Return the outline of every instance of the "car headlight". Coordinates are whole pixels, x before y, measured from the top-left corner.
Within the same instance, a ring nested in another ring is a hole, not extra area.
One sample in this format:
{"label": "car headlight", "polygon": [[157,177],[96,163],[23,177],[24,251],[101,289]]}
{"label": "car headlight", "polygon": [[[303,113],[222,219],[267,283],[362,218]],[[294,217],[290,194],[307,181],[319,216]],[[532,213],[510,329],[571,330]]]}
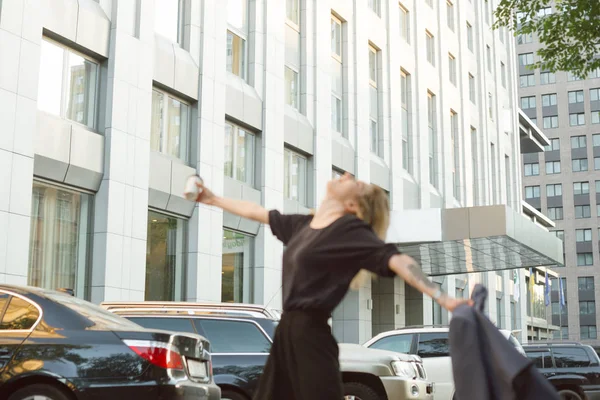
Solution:
{"label": "car headlight", "polygon": [[395,375],[405,377],[412,379],[416,377],[417,373],[416,369],[412,363],[401,361],[392,361],[391,365]]}

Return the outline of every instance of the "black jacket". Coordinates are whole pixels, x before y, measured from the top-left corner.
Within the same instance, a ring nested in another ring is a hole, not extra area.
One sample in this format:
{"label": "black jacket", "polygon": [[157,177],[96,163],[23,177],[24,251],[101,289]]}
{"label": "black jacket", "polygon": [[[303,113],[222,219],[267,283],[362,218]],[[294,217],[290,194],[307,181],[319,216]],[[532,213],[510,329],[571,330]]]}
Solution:
{"label": "black jacket", "polygon": [[483,313],[483,306],[487,296],[487,288],[476,284],[472,297],[476,306],[460,306],[454,311],[449,330],[450,351],[455,385],[455,400],[559,400],[559,396],[551,384],[542,376],[529,359],[518,352],[514,347]]}

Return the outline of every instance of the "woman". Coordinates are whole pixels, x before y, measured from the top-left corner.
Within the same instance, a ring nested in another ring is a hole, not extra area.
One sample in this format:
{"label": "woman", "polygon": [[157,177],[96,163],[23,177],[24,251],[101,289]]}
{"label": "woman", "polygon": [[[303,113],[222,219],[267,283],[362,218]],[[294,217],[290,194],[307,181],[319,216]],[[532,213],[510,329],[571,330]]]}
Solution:
{"label": "woman", "polygon": [[338,359],[338,346],[332,334],[328,321],[335,307],[341,302],[349,287],[358,288],[370,272],[382,276],[398,275],[415,288],[430,296],[442,306],[451,311],[462,302],[449,297],[427,278],[412,257],[400,253],[395,245],[383,242],[389,223],[389,204],[386,194],[377,186],[354,180],[348,173],[328,183],[326,197],[314,215],[283,215],[276,210],[268,211],[259,205],[249,202],[218,197],[200,183],[197,201],[218,207],[231,213],[269,225],[273,234],[286,245],[283,257],[283,314],[275,334],[270,354],[254,398],[258,400],[339,400],[343,398],[342,385]]}

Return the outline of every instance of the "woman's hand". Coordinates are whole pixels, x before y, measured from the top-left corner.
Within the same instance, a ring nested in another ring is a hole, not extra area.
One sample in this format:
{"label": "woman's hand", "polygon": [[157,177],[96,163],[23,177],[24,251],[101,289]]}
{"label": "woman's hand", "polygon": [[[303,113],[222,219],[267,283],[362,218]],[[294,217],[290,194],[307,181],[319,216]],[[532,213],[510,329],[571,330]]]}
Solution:
{"label": "woman's hand", "polygon": [[203,182],[196,182],[196,186],[198,187],[198,191],[199,193],[196,199],[196,202],[202,203],[210,205],[213,204],[214,200],[215,200],[215,196],[213,192],[205,186]]}
{"label": "woman's hand", "polygon": [[442,307],[451,312],[452,312],[459,306],[465,304],[471,306],[473,305],[473,300],[469,299],[459,299],[453,298],[445,295],[441,295],[443,296],[439,298],[438,302]]}

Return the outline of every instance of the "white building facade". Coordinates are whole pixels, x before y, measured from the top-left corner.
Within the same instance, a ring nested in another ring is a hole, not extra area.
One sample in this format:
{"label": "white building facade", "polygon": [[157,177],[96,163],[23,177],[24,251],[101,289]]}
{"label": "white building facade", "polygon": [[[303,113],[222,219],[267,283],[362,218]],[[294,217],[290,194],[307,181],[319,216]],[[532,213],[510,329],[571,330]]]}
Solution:
{"label": "white building facade", "polygon": [[[446,291],[464,297],[475,282],[484,282],[490,290],[489,315],[503,327],[520,330],[526,323],[525,302],[513,296],[512,272],[486,272],[562,261],[562,248],[555,237],[522,216],[520,157],[522,143],[534,141],[530,127],[519,119],[514,42],[506,31],[491,31],[491,9],[480,1],[286,0],[58,0],[38,1],[4,0],[0,2],[0,175],[4,184],[0,194],[0,282],[76,290],[76,295],[96,302],[107,300],[198,300],[251,302],[280,307],[282,246],[265,227],[211,208],[186,201],[181,195],[186,177],[197,172],[217,194],[254,201],[287,212],[306,212],[320,203],[328,180],[346,171],[389,192],[393,214],[390,238],[417,256]],[[334,315],[333,330],[340,342],[363,342],[379,331],[409,324],[447,323],[448,316],[398,279],[381,279],[349,295]],[[476,239],[506,237],[536,251],[537,261],[516,251],[512,256],[476,258]],[[431,260],[435,242],[446,259]],[[536,243],[526,243],[525,230],[540,236]],[[459,233],[466,220],[448,208],[472,219],[471,227]],[[488,216],[502,222],[489,232]],[[525,297],[524,275],[521,271],[521,295]]]}

